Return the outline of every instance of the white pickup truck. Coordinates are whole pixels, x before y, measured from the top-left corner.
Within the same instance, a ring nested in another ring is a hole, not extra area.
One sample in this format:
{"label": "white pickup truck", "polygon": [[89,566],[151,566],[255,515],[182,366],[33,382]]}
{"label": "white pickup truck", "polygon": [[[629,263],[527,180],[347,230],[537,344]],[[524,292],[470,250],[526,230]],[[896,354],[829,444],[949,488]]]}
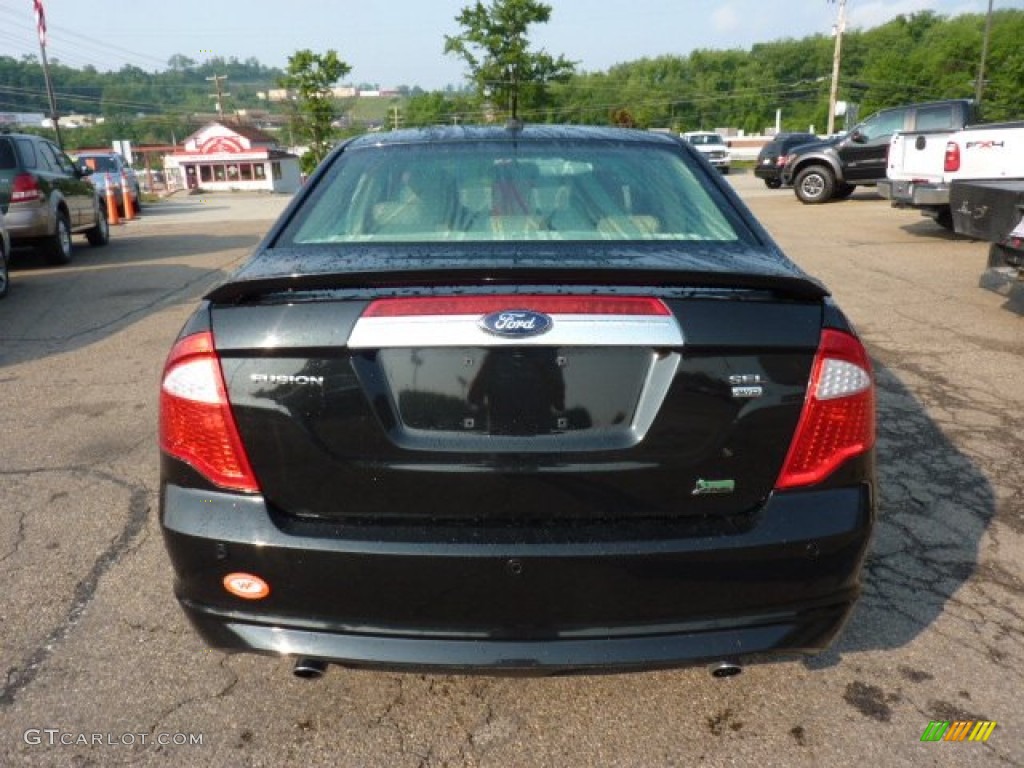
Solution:
{"label": "white pickup truck", "polygon": [[878,184],[878,192],[897,208],[917,208],[946,228],[953,228],[953,219],[950,207],[950,184],[955,181],[989,179],[1024,179],[1024,121],[967,127],[956,132],[932,131],[896,133],[891,140],[887,162],[887,178]]}

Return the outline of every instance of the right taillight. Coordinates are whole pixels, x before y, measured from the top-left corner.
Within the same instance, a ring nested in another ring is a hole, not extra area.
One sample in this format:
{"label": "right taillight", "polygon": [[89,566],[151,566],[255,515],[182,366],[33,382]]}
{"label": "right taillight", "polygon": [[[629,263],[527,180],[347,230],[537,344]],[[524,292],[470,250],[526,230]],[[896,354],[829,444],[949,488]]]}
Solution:
{"label": "right taillight", "polygon": [[30,202],[40,199],[41,194],[36,178],[30,174],[23,173],[16,175],[12,181],[10,203]]}
{"label": "right taillight", "polygon": [[959,144],[951,141],[947,143],[944,158],[944,172],[955,172],[959,170],[961,161]]}
{"label": "right taillight", "polygon": [[166,454],[189,464],[216,485],[233,490],[257,492],[259,487],[242,444],[227,396],[219,359],[210,332],[201,332],[181,339],[174,345],[165,366],[160,395],[160,447]]}
{"label": "right taillight", "polygon": [[801,487],[820,482],[850,458],[869,451],[875,443],[875,392],[870,361],[862,344],[857,338],[847,333],[828,329],[823,332],[813,366],[803,409],[792,443],[776,485],[778,489]]}

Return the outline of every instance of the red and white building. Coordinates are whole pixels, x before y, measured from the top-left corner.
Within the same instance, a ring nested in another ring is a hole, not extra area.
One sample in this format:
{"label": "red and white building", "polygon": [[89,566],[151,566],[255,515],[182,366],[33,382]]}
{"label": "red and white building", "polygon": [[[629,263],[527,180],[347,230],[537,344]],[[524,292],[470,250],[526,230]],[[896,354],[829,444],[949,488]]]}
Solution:
{"label": "red and white building", "polygon": [[226,191],[247,190],[292,193],[301,185],[299,158],[279,147],[275,138],[251,127],[231,126],[216,122],[211,122],[185,140],[182,148],[163,158],[169,188],[202,189],[208,191]]}

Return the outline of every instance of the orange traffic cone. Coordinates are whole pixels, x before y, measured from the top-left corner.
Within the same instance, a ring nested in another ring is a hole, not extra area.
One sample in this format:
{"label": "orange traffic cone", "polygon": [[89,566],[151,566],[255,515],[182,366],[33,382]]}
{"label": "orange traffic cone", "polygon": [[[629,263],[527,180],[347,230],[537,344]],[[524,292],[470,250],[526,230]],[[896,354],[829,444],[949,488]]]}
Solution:
{"label": "orange traffic cone", "polygon": [[128,183],[123,171],[121,177],[121,186],[124,203],[124,220],[131,220],[136,218],[133,201],[132,200]]}
{"label": "orange traffic cone", "polygon": [[109,173],[105,175],[105,191],[108,225],[118,225],[121,223],[118,211],[116,200],[111,181],[111,177]]}

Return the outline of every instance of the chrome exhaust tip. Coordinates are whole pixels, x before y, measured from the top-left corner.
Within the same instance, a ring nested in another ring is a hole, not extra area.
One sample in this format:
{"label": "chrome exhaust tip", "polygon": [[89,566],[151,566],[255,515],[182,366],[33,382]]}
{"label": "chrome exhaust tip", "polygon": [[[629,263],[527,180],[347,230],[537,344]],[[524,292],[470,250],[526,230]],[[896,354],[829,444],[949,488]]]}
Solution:
{"label": "chrome exhaust tip", "polygon": [[327,663],[319,659],[301,658],[294,663],[293,674],[297,677],[302,679],[313,680],[319,679],[326,673]]}
{"label": "chrome exhaust tip", "polygon": [[720,661],[710,665],[709,670],[713,677],[722,679],[736,676],[742,673],[743,668],[738,662],[730,661]]}

